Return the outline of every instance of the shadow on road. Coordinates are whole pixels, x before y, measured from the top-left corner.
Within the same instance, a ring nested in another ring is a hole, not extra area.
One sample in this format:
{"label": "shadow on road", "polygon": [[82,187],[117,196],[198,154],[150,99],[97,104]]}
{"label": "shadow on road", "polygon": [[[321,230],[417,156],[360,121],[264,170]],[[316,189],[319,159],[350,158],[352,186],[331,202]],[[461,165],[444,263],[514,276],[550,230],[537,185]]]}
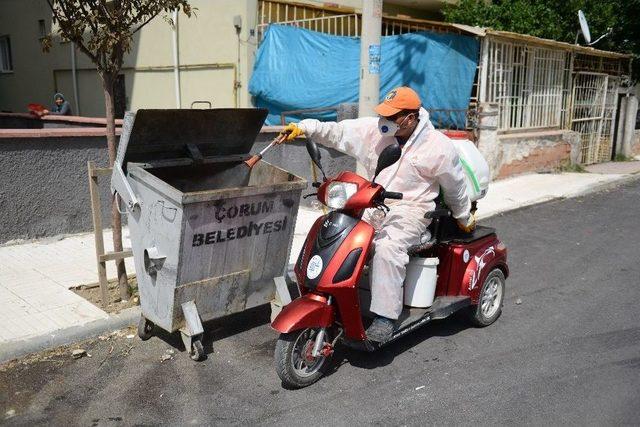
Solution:
{"label": "shadow on road", "polygon": [[[399,355],[408,351],[431,337],[446,337],[451,336],[471,327],[463,313],[456,313],[448,318],[434,321],[412,332],[383,348],[373,352],[360,351],[341,345],[336,346],[332,366],[324,376],[329,376],[338,370],[340,366],[347,363],[359,368],[372,369],[388,365]],[[204,323],[204,329],[203,346],[207,355],[214,353],[214,346],[216,341],[262,326],[270,322],[270,308],[268,304],[250,309],[244,312],[213,320]],[[161,330],[156,330],[154,335],[181,352],[186,352],[179,333],[171,333]],[[275,340],[269,340],[261,345],[260,352],[272,354],[275,347]]]}
{"label": "shadow on road", "polygon": [[[248,331],[252,329],[270,323],[270,304],[265,304],[248,310],[243,312],[216,319],[203,323],[204,330],[203,345],[206,355],[212,354],[215,341],[219,340]],[[182,352],[188,351],[184,346],[179,332],[170,333],[161,329],[156,327],[154,330],[154,335],[169,345]],[[275,341],[272,346],[275,347]]]}
{"label": "shadow on road", "polygon": [[434,321],[412,332],[383,348],[377,351],[371,352],[366,352],[342,347],[343,355],[336,354],[336,358],[334,361],[334,368],[331,373],[338,369],[340,365],[348,363],[356,367],[367,369],[373,369],[387,365],[393,362],[396,356],[406,352],[428,339],[432,337],[446,337],[454,335],[471,327],[463,313],[456,313],[448,318]]}

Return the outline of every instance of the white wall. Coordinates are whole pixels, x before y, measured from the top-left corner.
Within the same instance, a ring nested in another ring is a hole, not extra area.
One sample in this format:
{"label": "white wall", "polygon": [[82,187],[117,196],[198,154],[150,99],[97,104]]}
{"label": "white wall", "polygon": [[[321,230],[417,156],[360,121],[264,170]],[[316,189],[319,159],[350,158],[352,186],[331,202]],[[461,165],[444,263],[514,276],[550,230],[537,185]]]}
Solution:
{"label": "white wall", "polygon": [[[179,38],[179,63],[186,68],[196,65],[209,64],[203,68],[181,70],[182,108],[189,108],[193,100],[209,100],[216,107],[250,106],[250,98],[247,91],[249,75],[253,65],[255,41],[250,38],[249,30],[254,28],[257,11],[257,0],[190,0],[196,15],[190,19],[181,13],[178,20]],[[34,102],[50,105],[56,89],[64,93],[77,113],[77,103],[73,96],[73,85],[71,75],[70,45],[56,39],[49,54],[42,53],[38,36],[38,19],[47,19],[47,29],[51,28],[50,12],[44,0],[3,0],[0,4],[0,35],[8,34],[11,38],[14,68],[14,73],[0,75],[0,110],[25,111],[27,103]],[[175,89],[173,71],[172,27],[159,16],[136,35],[131,51],[125,58],[123,69],[128,109],[151,108],[175,108]],[[93,65],[84,54],[77,52],[79,97],[82,115],[99,116],[104,115],[104,99],[101,84]],[[238,40],[233,23],[234,15],[240,15],[242,20],[240,55],[238,62]],[[234,95],[234,81],[237,72],[241,76],[237,101]]]}

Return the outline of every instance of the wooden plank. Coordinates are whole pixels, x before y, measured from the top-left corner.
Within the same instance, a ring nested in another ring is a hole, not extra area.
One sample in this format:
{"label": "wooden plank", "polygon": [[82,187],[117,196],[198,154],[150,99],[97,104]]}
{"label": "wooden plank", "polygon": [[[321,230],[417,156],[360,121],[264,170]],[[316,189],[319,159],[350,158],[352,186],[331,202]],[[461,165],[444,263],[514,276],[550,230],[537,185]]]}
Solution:
{"label": "wooden plank", "polygon": [[105,167],[96,167],[94,166],[91,172],[91,176],[93,177],[106,176],[111,176],[112,172],[112,168],[108,167],[104,168]]}
{"label": "wooden plank", "polygon": [[121,251],[117,252],[108,252],[103,254],[99,256],[99,260],[100,262],[104,262],[114,260],[118,260],[126,258],[133,256],[132,251],[131,249]]}
{"label": "wooden plank", "polygon": [[108,286],[106,270],[106,264],[100,258],[104,252],[104,244],[102,228],[102,219],[100,198],[95,163],[89,160],[88,165],[88,175],[93,224],[94,228],[94,239],[97,264],[98,276],[101,294],[101,303],[104,308],[108,303]]}

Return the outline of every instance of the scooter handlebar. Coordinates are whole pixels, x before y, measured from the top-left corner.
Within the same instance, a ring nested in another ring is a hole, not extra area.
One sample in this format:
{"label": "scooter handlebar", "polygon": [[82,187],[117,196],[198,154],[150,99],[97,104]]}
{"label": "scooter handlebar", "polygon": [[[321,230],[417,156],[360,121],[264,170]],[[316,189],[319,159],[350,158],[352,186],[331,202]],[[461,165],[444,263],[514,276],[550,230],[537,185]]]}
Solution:
{"label": "scooter handlebar", "polygon": [[443,217],[447,217],[451,215],[451,213],[449,209],[439,208],[433,211],[429,211],[423,216],[428,219],[434,219]]}
{"label": "scooter handlebar", "polygon": [[395,192],[385,191],[382,194],[382,198],[385,199],[395,199],[399,200],[403,199],[403,193],[399,192]]}

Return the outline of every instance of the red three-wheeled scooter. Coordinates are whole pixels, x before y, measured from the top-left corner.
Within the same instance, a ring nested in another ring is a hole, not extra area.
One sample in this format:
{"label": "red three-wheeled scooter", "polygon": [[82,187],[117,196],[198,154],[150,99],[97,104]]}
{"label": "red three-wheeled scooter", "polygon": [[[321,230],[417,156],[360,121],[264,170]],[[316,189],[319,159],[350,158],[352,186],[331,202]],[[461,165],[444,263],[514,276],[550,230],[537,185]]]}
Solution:
{"label": "red three-wheeled scooter", "polygon": [[[343,172],[327,180],[322,167],[318,147],[307,139],[307,149],[312,159],[322,172],[324,181],[312,183],[317,190],[317,199],[334,210],[316,220],[309,232],[294,268],[300,296],[284,307],[272,323],[272,327],[281,334],[275,348],[275,366],[284,386],[291,388],[305,387],[317,381],[328,369],[335,347],[338,343],[368,351],[372,351],[433,320],[445,318],[458,311],[465,310],[476,326],[489,326],[500,316],[504,297],[505,280],[508,275],[507,250],[497,237],[493,228],[479,226],[471,233],[464,233],[459,230],[446,207],[439,207],[425,216],[432,219],[429,240],[408,250],[411,257],[437,258],[437,279],[431,305],[418,308],[405,305],[389,340],[381,343],[368,340],[365,329],[375,316],[368,310],[370,298],[366,277],[371,256],[374,228],[361,219],[364,210],[370,208],[387,209],[384,203],[386,199],[402,199],[402,193],[389,192],[379,185],[351,172]],[[399,160],[402,151],[396,143],[384,149],[379,157],[375,175]]]}

